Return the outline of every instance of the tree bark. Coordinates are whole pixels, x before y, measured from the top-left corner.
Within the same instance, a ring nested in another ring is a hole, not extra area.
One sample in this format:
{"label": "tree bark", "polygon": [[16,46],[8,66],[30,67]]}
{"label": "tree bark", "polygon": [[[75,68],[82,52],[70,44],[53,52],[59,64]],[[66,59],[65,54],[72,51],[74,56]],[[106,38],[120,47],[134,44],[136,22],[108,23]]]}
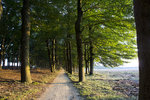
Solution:
{"label": "tree bark", "polygon": [[150,1],[148,0],[134,0],[134,12],[136,25],[137,35],[138,54],[139,64],[139,79],[140,77],[139,82],[140,80],[139,85],[139,100],[150,100],[150,94],[149,96],[150,90],[150,60],[149,62],[150,58],[150,11],[149,13],[150,9]]}
{"label": "tree bark", "polygon": [[82,6],[82,0],[77,0],[77,20],[75,24],[76,39],[77,47],[78,58],[79,72],[79,82],[81,82],[85,80],[84,68],[83,65],[83,52],[82,43],[81,34],[82,32],[80,28],[81,28],[81,23],[83,15]]}
{"label": "tree bark", "polygon": [[30,68],[29,53],[29,46],[30,30],[30,11],[29,4],[29,0],[23,0],[23,4],[22,13],[21,12],[22,16],[22,33],[21,38],[22,36],[21,41],[21,82],[33,83],[32,82],[30,72]]}

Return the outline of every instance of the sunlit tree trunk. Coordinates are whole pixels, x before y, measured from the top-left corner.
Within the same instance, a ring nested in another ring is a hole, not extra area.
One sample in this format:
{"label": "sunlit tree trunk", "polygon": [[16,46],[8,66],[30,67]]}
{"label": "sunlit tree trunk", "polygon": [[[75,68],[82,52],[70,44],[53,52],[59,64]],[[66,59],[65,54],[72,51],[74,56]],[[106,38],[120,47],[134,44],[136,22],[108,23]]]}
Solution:
{"label": "sunlit tree trunk", "polygon": [[22,13],[21,12],[22,16],[22,34],[21,38],[22,36],[21,41],[21,82],[25,82],[32,83],[30,72],[30,68],[29,53],[29,45],[30,29],[30,11],[29,4],[29,0],[23,0],[23,4]]}
{"label": "sunlit tree trunk", "polygon": [[77,0],[77,20],[75,24],[76,38],[77,48],[78,58],[79,72],[79,82],[81,82],[85,80],[85,76],[83,64],[83,52],[82,43],[81,34],[82,32],[80,28],[81,28],[81,23],[83,15],[82,6],[82,0]]}
{"label": "sunlit tree trunk", "polygon": [[139,100],[150,100],[150,0],[134,0],[134,10],[136,26],[137,34],[137,40],[138,50],[139,66],[139,79],[140,77],[139,82],[140,80],[139,85]]}

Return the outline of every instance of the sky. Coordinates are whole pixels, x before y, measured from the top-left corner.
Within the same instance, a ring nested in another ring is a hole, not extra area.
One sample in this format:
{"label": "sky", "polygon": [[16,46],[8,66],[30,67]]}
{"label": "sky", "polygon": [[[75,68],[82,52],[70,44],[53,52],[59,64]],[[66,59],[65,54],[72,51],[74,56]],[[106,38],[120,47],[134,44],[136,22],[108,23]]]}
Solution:
{"label": "sky", "polygon": [[130,60],[129,61],[128,59],[129,63],[126,63],[123,65],[119,67],[138,67],[138,62],[139,64],[138,59],[138,58]]}

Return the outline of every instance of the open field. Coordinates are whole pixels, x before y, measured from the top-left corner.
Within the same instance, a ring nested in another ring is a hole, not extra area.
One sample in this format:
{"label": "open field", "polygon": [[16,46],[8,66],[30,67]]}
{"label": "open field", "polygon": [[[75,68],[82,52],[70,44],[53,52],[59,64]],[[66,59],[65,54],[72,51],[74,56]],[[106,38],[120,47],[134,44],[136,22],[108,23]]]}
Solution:
{"label": "open field", "polygon": [[[78,88],[80,90],[80,94],[86,98],[86,100],[137,100],[138,98],[138,92],[139,88],[138,83],[139,78],[138,77],[138,72],[137,70],[123,71],[124,70],[120,71],[104,70],[102,71],[98,70],[100,71],[96,71],[94,75],[91,76],[87,75],[86,76],[86,81],[81,83],[74,82],[74,86]],[[78,79],[77,73],[73,75],[69,75],[69,76],[72,80],[73,81],[77,81]]]}
{"label": "open field", "polygon": [[44,92],[46,87],[54,80],[58,73],[59,72],[54,73],[50,73],[49,69],[33,69],[32,71],[31,69],[31,74],[33,82],[32,84],[22,83],[20,81],[20,71],[18,70],[0,70],[0,100],[34,100],[36,98],[40,97],[40,95]]}

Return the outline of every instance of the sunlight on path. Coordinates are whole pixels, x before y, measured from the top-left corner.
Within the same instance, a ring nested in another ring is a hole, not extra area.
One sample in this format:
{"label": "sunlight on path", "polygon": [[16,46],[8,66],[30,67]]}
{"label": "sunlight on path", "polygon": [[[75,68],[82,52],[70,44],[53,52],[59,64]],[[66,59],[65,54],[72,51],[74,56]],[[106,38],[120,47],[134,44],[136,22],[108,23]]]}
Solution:
{"label": "sunlight on path", "polygon": [[79,94],[76,88],[74,87],[73,86],[73,85],[70,80],[64,72],[63,70],[56,78],[52,84],[51,83],[50,87],[48,87],[46,91],[41,97],[41,98],[38,99],[40,100],[83,100],[79,95]]}

